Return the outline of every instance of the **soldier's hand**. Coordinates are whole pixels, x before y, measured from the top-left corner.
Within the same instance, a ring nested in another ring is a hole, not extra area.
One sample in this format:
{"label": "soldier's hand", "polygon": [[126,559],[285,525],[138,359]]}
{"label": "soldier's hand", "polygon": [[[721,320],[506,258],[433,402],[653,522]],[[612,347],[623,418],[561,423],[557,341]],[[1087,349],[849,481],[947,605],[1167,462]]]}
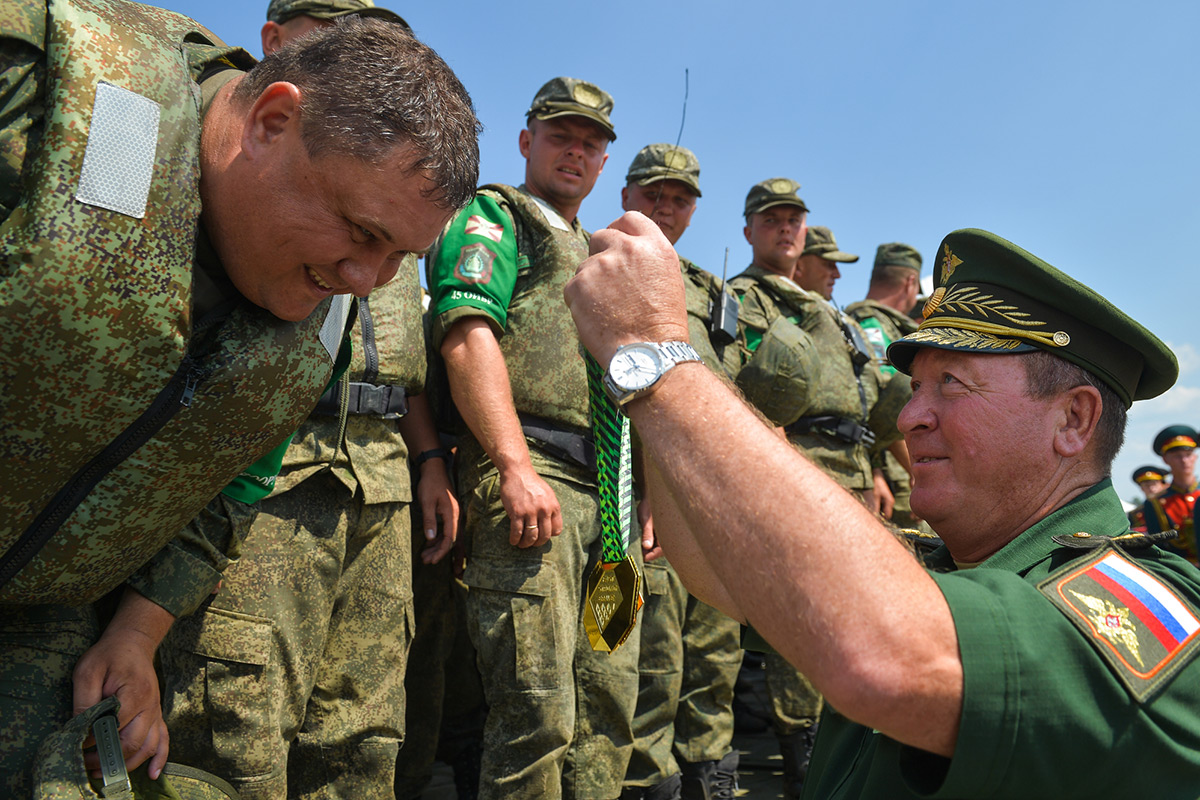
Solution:
{"label": "soldier's hand", "polygon": [[[149,759],[149,776],[157,779],[168,759],[169,736],[162,714],[158,682],[153,663],[154,652],[173,619],[167,611],[129,589],[117,614],[94,646],[84,653],[74,671],[74,713],[78,714],[107,697],[116,695],[120,703],[118,718],[121,744],[127,767],[131,770]],[[99,770],[98,755],[93,751],[85,755],[85,764],[89,770]]]}
{"label": "soldier's hand", "polygon": [[563,522],[559,503],[551,487],[531,467],[527,469],[510,469],[502,472],[500,479],[500,497],[510,520],[510,544],[523,548],[545,545],[552,537],[561,534]]}
{"label": "soldier's hand", "polygon": [[459,506],[452,489],[443,459],[432,458],[426,461],[421,467],[420,478],[416,486],[426,544],[421,553],[421,561],[426,564],[438,563],[453,547],[457,537]]}
{"label": "soldier's hand", "polygon": [[597,232],[591,238],[591,256],[583,262],[563,292],[584,344],[602,366],[606,366],[617,347],[636,341],[689,341],[683,283],[678,256],[657,225],[640,213],[628,212],[605,229]]}

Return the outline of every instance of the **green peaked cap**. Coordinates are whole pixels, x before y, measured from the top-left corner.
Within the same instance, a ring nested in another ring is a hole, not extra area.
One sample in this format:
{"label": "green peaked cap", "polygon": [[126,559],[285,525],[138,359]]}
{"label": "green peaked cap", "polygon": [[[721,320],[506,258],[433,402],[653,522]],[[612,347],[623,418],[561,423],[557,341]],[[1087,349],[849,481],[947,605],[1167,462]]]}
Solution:
{"label": "green peaked cap", "polygon": [[1195,429],[1186,425],[1174,425],[1166,427],[1156,435],[1153,444],[1154,453],[1162,455],[1171,450],[1179,448],[1196,448],[1200,440],[1200,436]]}
{"label": "green peaked cap", "polygon": [[305,15],[320,19],[328,20],[352,14],[375,17],[399,24],[411,31],[410,27],[404,19],[393,11],[375,6],[373,0],[272,0],[267,9],[267,20],[281,24],[300,15]]}
{"label": "green peaked cap", "polygon": [[1157,397],[1173,385],[1178,375],[1178,361],[1163,342],[1096,292],[1032,254],[994,234],[975,228],[948,233],[936,254],[934,270],[935,291],[924,307],[924,320],[917,331],[889,345],[887,356],[895,367],[908,375],[917,349],[923,347],[996,354],[1030,352],[1039,348],[1079,365],[1113,388],[1128,408],[1132,401]]}
{"label": "green peaked cap", "polygon": [[1166,481],[1166,476],[1170,471],[1164,467],[1149,465],[1144,465],[1136,469],[1132,474],[1132,479],[1137,483],[1153,480],[1162,481]]}

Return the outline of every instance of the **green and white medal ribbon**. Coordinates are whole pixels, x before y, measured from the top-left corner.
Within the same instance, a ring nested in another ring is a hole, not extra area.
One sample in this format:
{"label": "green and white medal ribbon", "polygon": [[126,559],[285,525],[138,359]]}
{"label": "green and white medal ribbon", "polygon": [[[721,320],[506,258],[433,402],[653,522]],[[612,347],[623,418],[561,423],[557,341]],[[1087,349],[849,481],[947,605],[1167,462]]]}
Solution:
{"label": "green and white medal ribbon", "polygon": [[584,614],[584,624],[592,649],[613,652],[625,641],[634,628],[638,612],[642,606],[641,575],[629,552],[633,528],[632,461],[629,421],[604,390],[602,370],[590,355],[584,354],[587,367],[591,421],[596,453],[599,508],[602,530],[602,558],[589,576]]}

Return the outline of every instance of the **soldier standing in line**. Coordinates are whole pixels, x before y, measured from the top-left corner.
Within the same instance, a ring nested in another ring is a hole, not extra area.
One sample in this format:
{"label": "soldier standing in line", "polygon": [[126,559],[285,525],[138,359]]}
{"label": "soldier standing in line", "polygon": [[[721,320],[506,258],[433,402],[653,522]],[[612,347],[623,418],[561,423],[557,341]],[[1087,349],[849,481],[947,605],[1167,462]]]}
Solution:
{"label": "soldier standing in line", "polygon": [[[900,242],[878,245],[866,298],[846,307],[845,312],[859,323],[874,351],[876,360],[894,395],[897,413],[910,394],[907,379],[900,379],[895,387],[891,386],[896,370],[886,359],[886,348],[890,343],[916,330],[917,322],[908,314],[913,310],[920,289],[921,255],[915,248]],[[902,442],[898,441],[886,449],[872,447],[873,462],[881,464],[882,474],[893,497],[891,521],[900,527],[917,527],[921,522],[912,515],[909,503],[911,484],[907,451]]]}
{"label": "soldier standing in line", "polygon": [[[740,627],[727,616],[688,594],[667,559],[657,555],[656,549],[646,553],[645,571],[646,604],[642,611],[637,712],[633,724],[635,742],[621,797],[625,800],[651,800],[732,798],[737,788],[737,751],[730,748],[733,731],[732,696],[741,658]],[[700,195],[698,159],[689,149],[661,143],[645,146],[630,164],[622,194],[622,208],[627,211],[638,211],[655,221],[674,247],[688,226]],[[708,367],[730,378],[736,371],[727,359],[737,359],[736,318],[727,326],[714,329],[713,318],[736,308],[736,297],[714,276],[681,256],[679,260],[687,298],[690,342]]]}
{"label": "soldier standing in line", "polygon": [[[456,469],[469,546],[467,569],[469,631],[477,651],[488,708],[479,794],[486,798],[618,798],[632,747],[631,723],[637,696],[638,630],[612,654],[592,651],[581,621],[586,581],[602,550],[586,367],[561,290],[587,255],[589,237],[576,214],[601,173],[614,133],[611,96],[590,82],[560,76],[546,83],[536,94],[517,142],[527,164],[523,186],[487,185],[447,228],[431,257],[431,337],[444,359],[452,396],[466,428],[459,440]],[[640,547],[630,553],[640,563]]]}
{"label": "soldier standing in line", "polygon": [[1148,532],[1152,533],[1174,529],[1179,531],[1178,538],[1163,545],[1178,552],[1194,564],[1199,564],[1194,521],[1194,506],[1200,494],[1200,486],[1196,473],[1197,454],[1196,449],[1200,436],[1194,428],[1184,425],[1172,425],[1159,432],[1153,441],[1153,450],[1170,466],[1171,482],[1160,494],[1145,501],[1143,512]]}
{"label": "soldier standing in line", "polygon": [[[410,547],[412,493],[408,462],[413,457],[426,543],[424,560],[437,562],[453,544],[458,510],[425,397],[425,353],[417,256],[407,254],[395,279],[359,300],[350,372],[327,390],[284,454],[283,468],[252,527],[239,559],[226,573],[220,589],[205,607],[178,622],[161,647],[165,714],[175,753],[185,763],[206,768],[228,779],[245,800],[282,800],[289,797],[391,798],[396,753],[404,734],[404,676],[408,649],[413,634]],[[301,35],[349,14],[371,15],[409,28],[400,17],[365,0],[274,0],[261,34],[264,55],[270,55]],[[250,660],[261,672],[261,683],[247,684],[243,672],[228,666]]]}
{"label": "soldier standing in line", "polygon": [[[1156,497],[1168,486],[1167,476],[1170,471],[1163,467],[1152,465],[1144,465],[1135,469],[1131,477],[1141,490],[1146,500]],[[1130,523],[1133,529],[1142,532],[1147,532],[1147,527],[1143,505],[1129,512]]]}
{"label": "soldier standing in line", "polygon": [[[743,346],[747,365],[736,379],[750,401],[775,424],[784,427],[788,440],[842,486],[860,498],[870,509],[877,510],[876,479],[868,451],[878,438],[869,426],[883,380],[860,328],[828,302],[838,273],[836,263],[852,263],[858,257],[839,250],[829,228],[807,228],[807,208],[797,194],[799,184],[781,177],[756,184],[747,195],[745,234],[753,249],[753,265],[730,282],[742,298]],[[774,652],[766,656],[766,680],[772,703],[773,723],[783,757],[785,798],[799,798],[807,770],[823,701],[806,677]],[[819,360],[819,372],[800,368],[769,369],[782,361],[781,351],[795,364]],[[778,396],[789,395],[794,403],[782,416]],[[890,437],[899,437],[892,419]],[[811,264],[801,266],[805,251]]]}

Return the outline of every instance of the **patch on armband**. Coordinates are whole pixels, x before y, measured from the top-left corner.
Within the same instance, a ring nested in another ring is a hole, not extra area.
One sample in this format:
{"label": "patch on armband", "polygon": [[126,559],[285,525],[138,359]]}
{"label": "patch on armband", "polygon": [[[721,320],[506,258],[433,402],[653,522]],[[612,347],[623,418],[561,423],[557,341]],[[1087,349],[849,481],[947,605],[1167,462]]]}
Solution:
{"label": "patch on armband", "polygon": [[503,237],[504,231],[504,226],[500,224],[491,222],[479,215],[471,215],[467,220],[464,231],[465,235],[474,235],[487,238],[496,243],[500,243]]}
{"label": "patch on armband", "polygon": [[492,276],[492,266],[496,255],[482,243],[474,243],[463,246],[460,250],[459,258],[454,269],[454,274],[456,278],[465,283],[472,284],[485,284],[489,282]]}
{"label": "patch on armband", "polygon": [[1195,657],[1200,641],[1200,621],[1195,610],[1171,587],[1113,547],[1106,547],[1084,560],[1073,562],[1038,585],[1039,589],[1087,636],[1136,699],[1143,702]]}

